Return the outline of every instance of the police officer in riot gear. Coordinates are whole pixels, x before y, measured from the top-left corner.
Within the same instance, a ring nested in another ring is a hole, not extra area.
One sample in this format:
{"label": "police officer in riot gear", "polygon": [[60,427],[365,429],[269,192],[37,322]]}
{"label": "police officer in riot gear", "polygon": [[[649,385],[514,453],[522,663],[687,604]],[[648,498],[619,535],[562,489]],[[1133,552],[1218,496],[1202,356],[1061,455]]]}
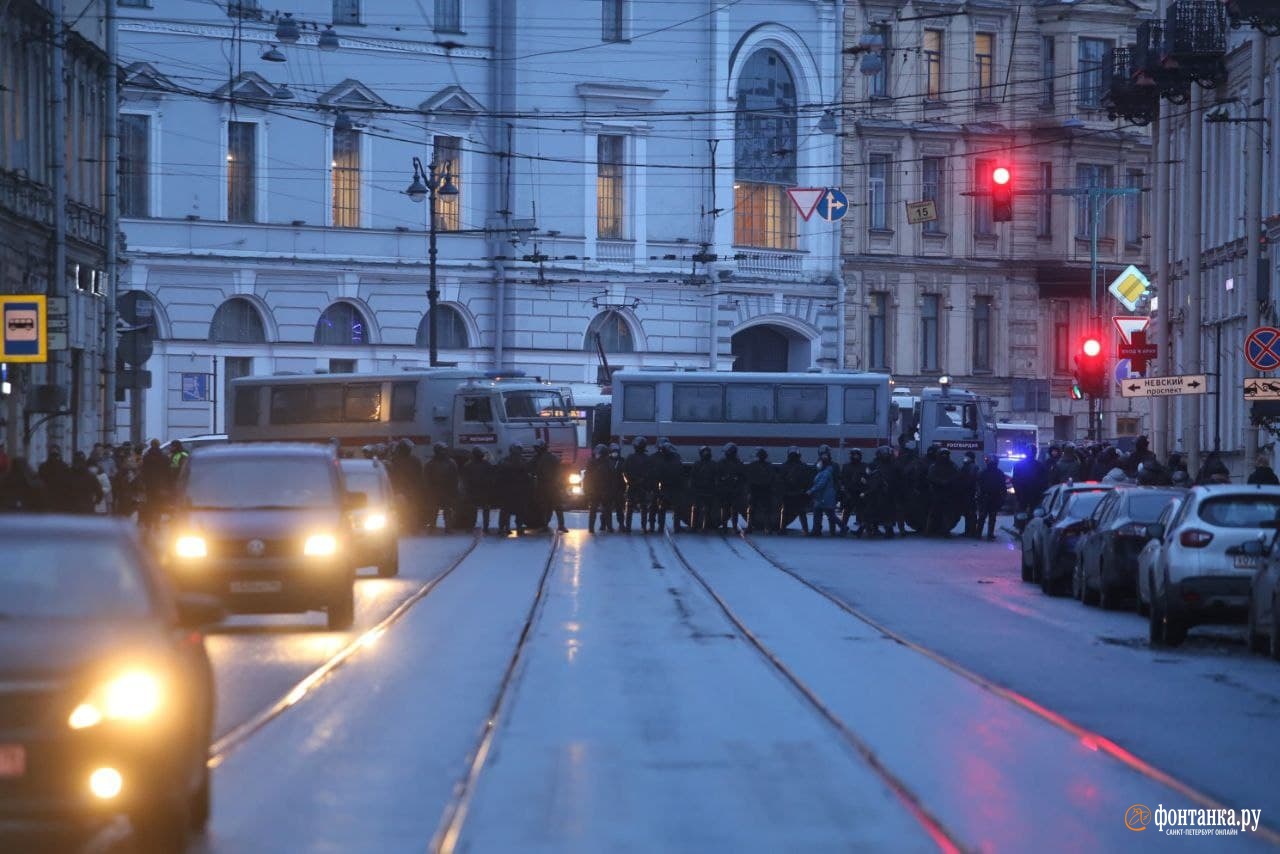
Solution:
{"label": "police officer in riot gear", "polygon": [[685,500],[684,465],[674,446],[667,439],[659,439],[658,446],[659,450],[652,463],[653,478],[655,486],[655,495],[651,510],[649,529],[656,532],[664,532],[668,511],[672,514],[673,532],[680,532],[681,524],[679,509]]}
{"label": "police officer in riot gear", "polygon": [[690,476],[690,484],[693,495],[693,511],[691,517],[691,524],[694,531],[704,532],[718,527],[719,511],[716,497],[717,487],[718,467],[713,457],[712,449],[704,444],[699,450],[699,458],[692,466]]}
{"label": "police officer in riot gear", "polygon": [[786,534],[790,523],[798,518],[803,532],[808,535],[809,525],[806,513],[809,501],[808,490],[812,483],[813,470],[802,461],[799,449],[791,446],[787,453],[787,458],[780,468],[779,476],[782,501],[780,516],[779,533]]}
{"label": "police officer in riot gear", "polygon": [[648,511],[652,500],[653,482],[652,461],[647,453],[647,439],[642,436],[634,440],[632,454],[625,459],[623,466],[623,473],[626,484],[626,506],[623,530],[631,532],[635,514],[640,513],[642,531],[647,533],[649,521]]}
{"label": "police officer in riot gear", "polygon": [[548,450],[545,439],[539,438],[534,441],[534,454],[530,464],[530,473],[533,479],[534,499],[539,511],[537,516],[539,520],[546,517],[550,526],[550,515],[554,514],[558,532],[564,533],[568,530],[565,524],[563,501],[563,477],[561,464],[558,458]]}
{"label": "police officer in riot gear", "polygon": [[756,449],[756,459],[744,467],[748,492],[748,530],[753,532],[758,531],[772,531],[775,523],[775,485],[777,474],[774,467],[768,460],[768,451],[762,447]]}
{"label": "police officer in riot gear", "polygon": [[848,531],[851,517],[857,516],[858,528],[854,535],[860,536],[864,528],[860,510],[862,495],[866,485],[867,467],[863,461],[862,451],[856,448],[849,451],[849,460],[841,469],[839,478],[842,510],[841,517],[842,526]]}
{"label": "police officer in riot gear", "polygon": [[598,518],[603,531],[613,531],[613,509],[611,501],[611,485],[612,473],[607,446],[598,443],[594,449],[593,457],[587,464],[583,482],[583,488],[588,507],[588,533],[595,533]]}
{"label": "police officer in riot gear", "polygon": [[717,498],[720,505],[721,514],[719,527],[722,529],[728,526],[735,532],[739,531],[738,516],[745,517],[746,505],[746,479],[745,466],[739,458],[735,443],[728,443],[724,447],[717,469]]}
{"label": "police officer in riot gear", "polygon": [[499,534],[506,535],[511,533],[513,524],[518,534],[524,534],[532,485],[528,469],[523,456],[523,445],[517,442],[511,444],[507,454],[497,466],[497,481],[502,499],[499,520]]}

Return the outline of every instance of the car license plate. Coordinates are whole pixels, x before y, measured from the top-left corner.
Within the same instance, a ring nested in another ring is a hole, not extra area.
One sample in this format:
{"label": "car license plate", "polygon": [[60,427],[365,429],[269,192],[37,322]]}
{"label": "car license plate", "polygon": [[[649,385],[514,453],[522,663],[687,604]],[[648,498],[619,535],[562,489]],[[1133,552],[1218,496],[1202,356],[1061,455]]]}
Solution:
{"label": "car license plate", "polygon": [[15,744],[0,744],[0,778],[16,778],[21,777],[25,774],[26,766],[26,755],[24,746]]}
{"label": "car license plate", "polygon": [[283,582],[278,580],[267,580],[263,581],[232,581],[230,584],[230,593],[239,593],[256,594],[263,593],[274,593],[281,592],[283,588]]}
{"label": "car license plate", "polygon": [[1234,566],[1238,569],[1256,569],[1258,566],[1258,558],[1251,555],[1236,555],[1234,558]]}

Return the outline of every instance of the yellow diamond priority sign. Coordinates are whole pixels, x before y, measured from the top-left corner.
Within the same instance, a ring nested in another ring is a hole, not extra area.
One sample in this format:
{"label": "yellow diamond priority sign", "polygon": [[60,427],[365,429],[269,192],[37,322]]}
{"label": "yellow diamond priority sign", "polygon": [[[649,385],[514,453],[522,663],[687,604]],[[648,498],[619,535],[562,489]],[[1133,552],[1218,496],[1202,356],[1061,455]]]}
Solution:
{"label": "yellow diamond priority sign", "polygon": [[1136,310],[1138,302],[1149,288],[1149,280],[1136,266],[1130,265],[1109,286],[1109,292],[1130,311]]}

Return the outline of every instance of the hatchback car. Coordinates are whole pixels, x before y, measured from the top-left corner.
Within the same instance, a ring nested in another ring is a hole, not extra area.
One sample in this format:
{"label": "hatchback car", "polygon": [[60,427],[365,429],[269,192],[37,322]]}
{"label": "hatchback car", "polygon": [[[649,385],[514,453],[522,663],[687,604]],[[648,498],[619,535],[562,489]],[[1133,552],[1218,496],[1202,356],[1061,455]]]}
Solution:
{"label": "hatchback car", "polygon": [[1147,528],[1156,521],[1171,499],[1184,491],[1177,488],[1143,487],[1119,487],[1103,499],[1089,521],[1078,554],[1078,561],[1073,586],[1076,597],[1087,604],[1098,604],[1104,609],[1112,609],[1136,594],[1137,558],[1149,539]]}
{"label": "hatchback car", "polygon": [[1280,486],[1209,485],[1192,487],[1180,508],[1167,525],[1153,525],[1151,533],[1161,538],[1161,548],[1147,579],[1151,600],[1149,623],[1151,644],[1175,646],[1183,642],[1190,627],[1204,624],[1244,622],[1247,618],[1252,585],[1262,559],[1241,549],[1243,544],[1271,533],[1280,507]]}
{"label": "hatchback car", "polygon": [[1096,483],[1078,484],[1063,483],[1051,486],[1044,494],[1039,505],[1023,521],[1021,512],[1015,518],[1020,524],[1024,524],[1020,538],[1022,557],[1022,581],[1039,583],[1042,578],[1043,558],[1049,531],[1057,520],[1064,504],[1070,494],[1074,492],[1096,490],[1100,488]]}
{"label": "hatchback car", "polygon": [[1085,488],[1072,487],[1066,491],[1062,500],[1044,534],[1044,550],[1040,560],[1040,582],[1043,592],[1053,596],[1064,595],[1071,590],[1072,578],[1077,561],[1077,553],[1093,512],[1113,487],[1092,484]]}
{"label": "hatchback car", "polygon": [[353,545],[357,564],[361,566],[376,565],[379,577],[394,577],[398,572],[398,542],[399,526],[395,508],[395,499],[385,465],[380,460],[354,459],[343,459],[340,464],[347,490],[366,495],[366,506],[352,512],[353,532]]}
{"label": "hatchback car", "polygon": [[208,447],[191,456],[178,480],[175,503],[164,542],[164,553],[170,575],[179,589],[219,596],[231,611],[247,613],[326,611],[330,630],[346,630],[354,619],[353,583],[358,560],[353,542],[351,512],[363,508],[367,500],[361,493],[347,493],[335,449],[327,445],[278,443],[234,443],[219,447]]}
{"label": "hatchback car", "polygon": [[1143,616],[1148,615],[1151,598],[1151,593],[1148,581],[1154,574],[1154,567],[1158,561],[1163,542],[1161,538],[1152,534],[1166,530],[1186,498],[1184,489],[1168,501],[1153,525],[1147,527],[1147,539],[1137,558],[1136,600],[1136,611]]}
{"label": "hatchback car", "polygon": [[118,815],[128,815],[141,851],[181,850],[189,828],[203,829],[210,812],[208,757],[214,704],[213,676],[198,627],[222,617],[217,601],[206,597],[178,597],[139,542],[134,527],[120,521],[78,516],[0,516],[0,721],[0,825],[0,849],[31,850],[44,847],[3,841],[20,826],[27,835],[74,831]]}

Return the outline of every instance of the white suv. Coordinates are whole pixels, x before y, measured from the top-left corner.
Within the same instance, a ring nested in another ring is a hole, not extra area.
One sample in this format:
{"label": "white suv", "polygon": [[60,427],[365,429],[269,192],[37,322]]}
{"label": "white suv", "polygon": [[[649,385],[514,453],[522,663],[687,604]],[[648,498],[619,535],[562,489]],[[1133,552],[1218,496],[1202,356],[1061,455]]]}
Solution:
{"label": "white suv", "polygon": [[1253,578],[1260,564],[1260,557],[1243,553],[1241,546],[1273,531],[1280,506],[1280,486],[1209,485],[1193,487],[1168,525],[1152,525],[1150,531],[1161,539],[1160,551],[1149,567],[1146,582],[1150,595],[1150,640],[1153,645],[1178,646],[1184,639],[1189,628],[1201,624],[1245,622]]}

